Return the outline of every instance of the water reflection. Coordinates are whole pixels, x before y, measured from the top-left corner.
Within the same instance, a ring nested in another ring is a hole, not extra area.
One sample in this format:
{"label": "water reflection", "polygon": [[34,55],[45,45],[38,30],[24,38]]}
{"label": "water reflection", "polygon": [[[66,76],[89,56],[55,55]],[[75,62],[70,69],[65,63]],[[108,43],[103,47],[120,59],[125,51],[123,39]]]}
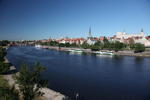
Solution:
{"label": "water reflection", "polygon": [[144,60],[144,58],[142,57],[135,57],[135,63],[142,64]]}

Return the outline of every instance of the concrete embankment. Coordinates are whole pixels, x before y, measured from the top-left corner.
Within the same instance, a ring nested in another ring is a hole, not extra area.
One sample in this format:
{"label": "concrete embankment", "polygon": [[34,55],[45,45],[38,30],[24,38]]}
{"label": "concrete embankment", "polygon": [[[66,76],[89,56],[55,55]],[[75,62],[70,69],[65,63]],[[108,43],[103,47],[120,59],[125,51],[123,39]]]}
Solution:
{"label": "concrete embankment", "polygon": [[117,55],[124,56],[130,56],[143,57],[150,57],[150,52],[148,51],[147,51],[140,53],[134,53],[134,51],[119,51],[114,53]]}
{"label": "concrete embankment", "polygon": [[[44,94],[41,98],[40,96],[40,100],[64,100],[65,97],[67,97],[62,94],[58,92],[52,90],[48,88],[42,88],[41,90]],[[4,77],[8,82],[10,86],[15,86],[16,89],[19,90],[18,84],[16,84],[14,78],[13,80],[13,75],[15,74],[11,74],[7,75],[3,75]],[[9,61],[5,56],[5,63],[9,63]],[[15,66],[11,66],[10,69],[11,70],[15,70]],[[16,74],[18,74],[17,72]]]}

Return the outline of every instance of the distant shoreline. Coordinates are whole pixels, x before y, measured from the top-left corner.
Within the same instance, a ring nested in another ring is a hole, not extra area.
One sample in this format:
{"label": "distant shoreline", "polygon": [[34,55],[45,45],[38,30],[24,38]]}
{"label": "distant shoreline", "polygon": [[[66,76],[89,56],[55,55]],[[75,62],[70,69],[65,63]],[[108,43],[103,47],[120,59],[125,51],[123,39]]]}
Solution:
{"label": "distant shoreline", "polygon": [[135,53],[132,51],[119,51],[115,53],[116,55],[121,56],[128,56],[141,57],[150,58],[150,50],[148,53],[147,51],[140,53]]}
{"label": "distant shoreline", "polygon": [[[130,50],[124,50],[122,51],[114,52],[115,55],[120,56],[129,56],[142,57],[146,57],[150,58],[150,51],[146,51],[141,53],[134,53],[134,51]],[[60,47],[48,46],[43,46],[45,45],[41,46],[41,48],[46,49],[52,49],[62,51],[67,51],[71,49],[79,49],[83,50],[83,52],[90,54],[91,54],[94,52],[90,50],[92,49],[75,48],[63,47],[58,48]]]}

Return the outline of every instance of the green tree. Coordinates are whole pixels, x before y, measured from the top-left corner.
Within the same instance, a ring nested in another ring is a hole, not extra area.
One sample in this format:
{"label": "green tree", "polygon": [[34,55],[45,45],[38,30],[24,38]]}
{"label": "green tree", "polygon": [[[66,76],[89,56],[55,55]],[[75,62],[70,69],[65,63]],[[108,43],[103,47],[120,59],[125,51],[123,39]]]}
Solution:
{"label": "green tree", "polygon": [[99,41],[98,41],[93,45],[91,46],[91,50],[94,51],[98,51],[104,47],[101,46],[103,46],[101,42]]}
{"label": "green tree", "polygon": [[0,61],[4,61],[4,56],[6,56],[6,50],[2,48],[0,48]]}
{"label": "green tree", "polygon": [[10,87],[7,80],[3,78],[5,77],[1,76],[0,77],[0,100],[19,100],[18,90],[17,92],[14,87],[10,88]]}
{"label": "green tree", "polygon": [[79,47],[80,45],[75,44],[77,43],[73,43],[69,45],[72,47]]}
{"label": "green tree", "polygon": [[32,67],[29,67],[25,64],[22,65],[18,75],[15,76],[16,82],[18,85],[19,83],[19,88],[24,100],[35,100],[38,96],[42,96],[44,93],[39,90],[43,87],[46,87],[47,86],[47,82],[46,80],[42,80],[41,76],[41,72],[45,70],[45,68],[44,67],[39,64],[41,63],[36,63],[33,67],[33,69],[30,68]]}
{"label": "green tree", "polygon": [[118,42],[115,42],[114,46],[114,50],[117,51],[123,49],[125,46],[126,45],[122,43],[117,41]]}
{"label": "green tree", "polygon": [[100,50],[100,46],[93,45],[91,48],[92,51],[99,51]]}
{"label": "green tree", "polygon": [[103,44],[104,42],[103,48],[108,49],[109,49],[110,45],[110,43],[106,37],[104,37]]}
{"label": "green tree", "polygon": [[143,52],[145,51],[145,47],[144,44],[136,43],[134,47],[135,48],[134,52],[136,53]]}
{"label": "green tree", "polygon": [[109,43],[108,39],[105,37],[104,38],[103,42],[105,43]]}
{"label": "green tree", "polygon": [[80,46],[85,49],[90,49],[91,47],[88,43],[85,42]]}
{"label": "green tree", "polygon": [[9,72],[10,68],[10,64],[8,63],[6,63],[0,62],[0,74],[4,74],[8,72]]}
{"label": "green tree", "polygon": [[51,46],[57,46],[58,44],[59,43],[55,41],[52,41],[48,44]]}
{"label": "green tree", "polygon": [[65,47],[65,44],[63,43],[59,43],[58,46],[61,47]]}
{"label": "green tree", "polygon": [[65,43],[65,47],[70,47],[71,46],[70,43]]}
{"label": "green tree", "polygon": [[16,91],[14,87],[10,88],[4,87],[0,87],[0,100],[19,100],[19,95],[17,91]]}
{"label": "green tree", "polygon": [[10,42],[7,40],[2,40],[4,41],[0,41],[0,46],[7,46]]}

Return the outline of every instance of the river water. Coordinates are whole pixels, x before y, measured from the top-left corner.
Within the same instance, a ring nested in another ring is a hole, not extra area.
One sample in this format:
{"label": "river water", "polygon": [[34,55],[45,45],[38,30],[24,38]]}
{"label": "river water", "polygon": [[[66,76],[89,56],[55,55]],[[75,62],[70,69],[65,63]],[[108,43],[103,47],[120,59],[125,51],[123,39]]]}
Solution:
{"label": "river water", "polygon": [[76,93],[80,94],[79,95],[78,100],[150,100],[150,58],[141,58],[124,56],[112,57],[106,56],[108,57],[91,55],[82,54],[84,55],[76,54],[71,54],[67,52],[58,51],[54,50],[38,49],[34,47],[27,46],[25,47],[12,47],[8,49],[8,53],[7,56],[11,63],[17,67],[17,69],[19,69],[21,64],[25,62],[31,65],[38,61],[44,66],[45,66],[47,70],[42,74],[43,78],[49,80],[49,87],[54,90],[61,92],[61,93],[66,95],[73,99],[75,99]]}

